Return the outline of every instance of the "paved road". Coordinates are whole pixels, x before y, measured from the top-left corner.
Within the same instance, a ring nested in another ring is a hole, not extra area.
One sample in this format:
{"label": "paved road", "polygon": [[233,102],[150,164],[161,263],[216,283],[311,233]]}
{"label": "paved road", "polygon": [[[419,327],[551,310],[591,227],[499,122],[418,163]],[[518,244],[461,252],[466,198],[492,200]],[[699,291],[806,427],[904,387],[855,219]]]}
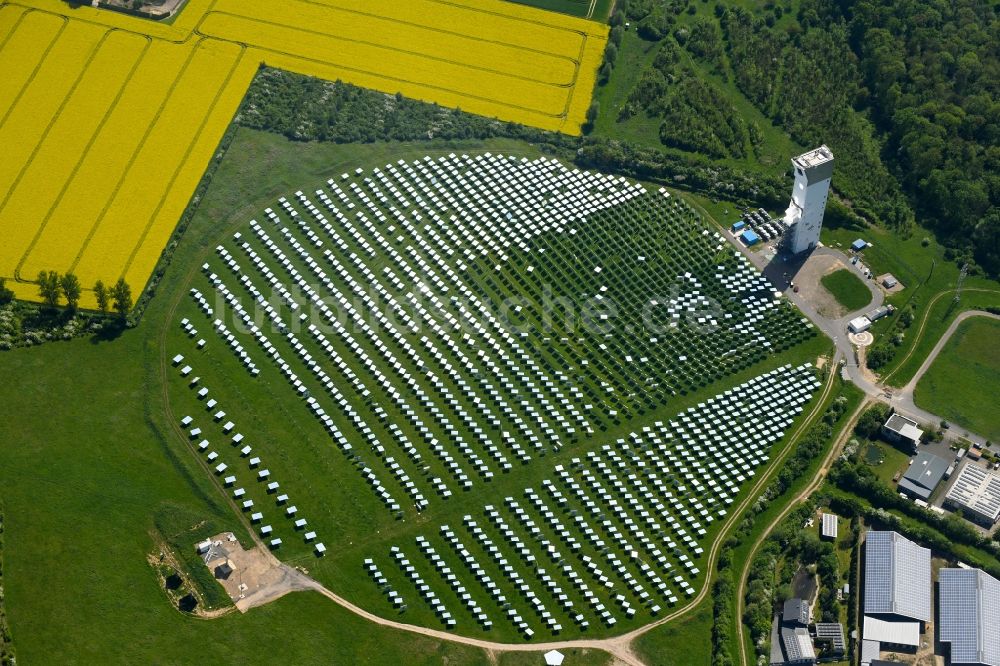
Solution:
{"label": "paved road", "polygon": [[[931,352],[921,365],[912,379],[894,396],[894,400],[902,400],[912,404],[913,393],[919,381],[927,371],[961,323],[972,317],[983,317],[1000,320],[1000,315],[978,310],[969,310],[959,314],[939,340]],[[913,409],[918,409],[914,404]]]}
{"label": "paved road", "polygon": [[[814,250],[813,255],[833,256],[841,261],[845,267],[859,276],[872,294],[872,301],[863,308],[839,318],[829,318],[822,315],[801,295],[789,288],[790,279],[784,276],[789,272],[794,280],[794,272],[801,264],[774,256],[764,250],[752,251],[734,238],[729,233],[725,233],[728,239],[795,305],[825,334],[833,340],[842,358],[842,371],[848,380],[864,391],[872,399],[891,406],[899,413],[918,422],[935,427],[942,421],[942,417],[916,406],[912,399],[912,388],[936,357],[958,324],[968,317],[983,315],[1000,318],[981,311],[969,311],[960,315],[935,347],[911,382],[901,391],[874,381],[858,363],[855,349],[848,337],[847,324],[854,318],[882,305],[885,296],[872,279],[868,280],[843,252],[827,247],[821,247]],[[975,443],[985,444],[987,438],[962,428],[953,427],[945,432],[944,438],[947,443],[964,436]]]}

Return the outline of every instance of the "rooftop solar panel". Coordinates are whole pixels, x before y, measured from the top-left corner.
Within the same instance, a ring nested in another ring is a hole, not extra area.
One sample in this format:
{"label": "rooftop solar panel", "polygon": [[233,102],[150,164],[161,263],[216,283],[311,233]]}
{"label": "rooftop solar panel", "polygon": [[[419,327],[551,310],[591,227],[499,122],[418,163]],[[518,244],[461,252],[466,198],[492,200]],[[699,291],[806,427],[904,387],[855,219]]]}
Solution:
{"label": "rooftop solar panel", "polygon": [[930,551],[912,542],[895,532],[869,531],[866,541],[865,591],[864,614],[891,614],[922,621],[929,621],[931,617]]}
{"label": "rooftop solar panel", "polygon": [[1000,581],[980,570],[966,569],[941,569],[939,575],[940,635],[941,641],[951,643],[951,663],[973,663],[1000,666],[1000,636],[996,629],[1000,624]]}

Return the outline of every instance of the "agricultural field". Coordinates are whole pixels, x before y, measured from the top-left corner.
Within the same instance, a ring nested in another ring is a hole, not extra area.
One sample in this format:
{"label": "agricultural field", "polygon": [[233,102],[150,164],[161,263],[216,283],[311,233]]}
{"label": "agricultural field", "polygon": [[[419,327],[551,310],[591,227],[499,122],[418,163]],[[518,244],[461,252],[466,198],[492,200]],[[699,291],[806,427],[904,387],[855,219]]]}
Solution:
{"label": "agricultural field", "polygon": [[42,269],[76,273],[86,288],[81,305],[94,306],[89,288],[99,279],[108,284],[123,276],[137,294],[146,283],[168,239],[259,66],[263,64],[467,110],[485,116],[578,135],[583,122],[606,39],[606,25],[496,0],[389,2],[350,1],[257,3],[251,6],[229,0],[193,0],[169,26],[84,6],[71,9],[61,0],[30,0],[16,4],[0,1],[0,63],[5,81],[0,93],[0,139],[6,158],[0,166],[0,225],[7,230],[0,252],[0,274],[20,299],[38,299],[35,278]]}
{"label": "agricultural field", "polygon": [[914,400],[917,405],[950,420],[958,427],[965,427],[984,436],[991,441],[1000,441],[1000,424],[997,419],[996,396],[1000,386],[1000,344],[1000,321],[983,317],[974,317],[962,322],[914,389]]}
{"label": "agricultural field", "polygon": [[606,21],[614,5],[614,0],[505,0],[511,2],[527,5],[543,9],[600,21]]}
{"label": "agricultural field", "polygon": [[736,498],[819,387],[807,360],[815,359],[814,332],[727,243],[678,198],[623,179],[568,169],[553,159],[453,153],[345,172],[283,196],[234,229],[202,263],[169,321],[164,349],[172,425],[262,543],[344,596],[385,617],[502,641],[610,634],[643,625],[693,596],[704,582],[704,551]]}

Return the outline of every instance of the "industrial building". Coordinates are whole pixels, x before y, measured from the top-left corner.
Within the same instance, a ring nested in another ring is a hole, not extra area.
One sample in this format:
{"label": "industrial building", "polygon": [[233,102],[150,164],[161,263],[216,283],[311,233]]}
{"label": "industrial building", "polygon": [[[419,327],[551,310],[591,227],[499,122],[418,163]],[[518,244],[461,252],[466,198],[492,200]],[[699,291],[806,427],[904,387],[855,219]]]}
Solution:
{"label": "industrial building", "polygon": [[825,646],[826,656],[835,655],[842,655],[846,653],[847,649],[844,628],[842,624],[837,622],[827,622],[829,623],[817,622],[815,628],[816,642]]}
{"label": "industrial building", "polygon": [[918,545],[893,531],[868,531],[865,541],[864,588],[862,634],[862,664],[874,664],[882,649],[898,651],[914,651],[919,645],[924,623],[932,618],[931,597],[931,555],[929,550]]}
{"label": "industrial building", "polygon": [[893,531],[868,531],[865,542],[864,615],[883,616],[887,620],[901,619],[927,623],[932,617],[931,604],[931,550],[922,547]]}
{"label": "industrial building", "polygon": [[791,159],[795,177],[791,199],[784,217],[784,223],[788,230],[788,248],[794,255],[814,248],[818,244],[829,190],[833,172],[834,158],[829,148],[824,145]]}
{"label": "industrial building", "polygon": [[752,230],[746,229],[739,235],[744,244],[749,247],[758,243],[760,239],[758,235]]}
{"label": "industrial building", "polygon": [[891,415],[882,428],[882,433],[885,438],[892,442],[902,444],[910,447],[914,454],[923,435],[923,431],[918,427],[916,421],[903,416],[897,413]]}
{"label": "industrial building", "polygon": [[857,334],[867,331],[872,326],[872,321],[865,316],[859,316],[849,322],[848,327],[849,332]]}
{"label": "industrial building", "polygon": [[939,457],[926,452],[920,452],[913,460],[898,484],[898,490],[912,498],[928,501],[934,491],[946,475],[949,466],[949,462]]}
{"label": "industrial building", "polygon": [[992,527],[1000,517],[1000,475],[988,470],[976,463],[967,461],[959,472],[957,477],[946,495],[945,504],[951,508],[962,511],[964,516],[987,527]]}
{"label": "industrial building", "polygon": [[810,622],[810,606],[808,602],[799,598],[793,598],[785,601],[783,607],[782,620],[782,624],[786,626],[807,626]]}
{"label": "industrial building", "polygon": [[873,323],[878,320],[891,314],[894,312],[894,308],[890,303],[873,309],[863,315],[866,317]]}
{"label": "industrial building", "polygon": [[1000,582],[983,571],[978,569],[944,568],[939,571],[939,638],[942,644],[948,644],[950,652],[950,662],[953,666],[962,665],[1000,666]]}

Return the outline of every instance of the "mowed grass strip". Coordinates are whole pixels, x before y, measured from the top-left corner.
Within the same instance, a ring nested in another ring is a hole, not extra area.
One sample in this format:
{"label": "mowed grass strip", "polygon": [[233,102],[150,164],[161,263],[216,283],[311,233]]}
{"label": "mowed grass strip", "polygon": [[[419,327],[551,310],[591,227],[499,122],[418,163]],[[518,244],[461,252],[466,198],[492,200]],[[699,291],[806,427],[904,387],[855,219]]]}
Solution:
{"label": "mowed grass strip", "polygon": [[[193,48],[189,45],[175,45],[156,41],[145,55],[114,108],[108,110],[109,116],[94,143],[67,187],[62,199],[57,202],[45,230],[27,258],[22,272],[29,277],[42,268],[57,270],[76,269],[76,260],[87,247],[105,206],[109,205],[119,183],[124,176],[131,157],[139,147],[146,131],[155,122],[160,106],[166,98],[173,82],[179,75]],[[98,279],[107,281],[116,277],[115,263],[110,258],[99,272],[80,276],[88,288]],[[64,235],[68,229],[76,229],[82,232],[77,243],[67,243]]]}
{"label": "mowed grass strip", "polygon": [[[23,253],[16,261],[21,264],[49,218],[48,213],[90,148],[100,127],[100,122],[80,126],[80,118],[102,120],[113,102],[126,84],[138,60],[150,42],[142,37],[120,31],[108,33],[53,126],[44,143],[40,146],[4,210],[5,218],[22,221],[20,227],[27,231],[34,226],[32,235],[25,244],[5,247],[2,260],[7,264],[10,251]],[[75,217],[72,223],[55,231],[62,244],[72,247],[81,245],[89,226],[86,219]],[[25,273],[28,278],[35,276],[39,270],[64,270],[69,263],[53,264],[51,255],[45,255],[46,262],[31,263]],[[30,219],[35,225],[23,224]]]}
{"label": "mowed grass strip", "polygon": [[[409,6],[405,12],[393,11],[397,16],[383,17],[370,8],[366,11],[294,1],[278,5],[270,2],[253,9],[253,20],[279,25],[294,25],[344,40],[349,50],[356,44],[372,44],[394,54],[419,54],[432,60],[455,63],[554,85],[571,86],[575,77],[575,58],[583,37],[578,33],[522,21],[505,23],[503,19],[485,22],[473,11],[454,12],[449,23],[442,23],[443,17],[435,15],[432,21]],[[247,13],[234,0],[223,0],[213,11],[233,16]],[[321,52],[311,56],[323,58]]]}
{"label": "mowed grass strip", "polygon": [[992,441],[1000,441],[1000,409],[995,398],[1000,392],[1000,321],[984,317],[976,317],[962,322],[914,390],[914,401],[920,407],[954,422],[956,426],[968,428]]}
{"label": "mowed grass strip", "polygon": [[[374,72],[396,82],[392,87],[398,88],[405,83],[413,84],[428,98],[430,93],[451,93],[466,101],[458,105],[473,111],[470,105],[479,100],[509,107],[514,114],[520,109],[537,112],[555,117],[563,113],[568,95],[568,88],[525,79],[507,74],[473,69],[465,63],[433,59],[419,54],[395,52],[379,45],[344,41],[335,33],[325,34],[314,29],[260,22],[250,18],[214,13],[206,17],[201,28],[205,34],[229,40],[244,40],[264,50],[291,55],[310,61],[328,62],[344,70],[344,80],[354,83],[352,73],[366,74]],[[316,26],[323,31],[336,26]]]}
{"label": "mowed grass strip", "polygon": [[847,311],[853,312],[866,306],[871,300],[871,293],[859,277],[849,270],[845,269],[838,269],[821,277],[821,284]]}
{"label": "mowed grass strip", "polygon": [[[191,59],[126,175],[121,187],[100,223],[89,245],[77,265],[77,273],[86,284],[88,277],[106,275],[110,272],[119,273],[174,176],[174,172],[185,158],[190,147],[201,138],[199,134],[203,120],[210,111],[215,95],[226,81],[239,55],[240,47],[202,40]],[[181,195],[186,203],[187,192]],[[107,276],[113,281],[118,275]]]}

